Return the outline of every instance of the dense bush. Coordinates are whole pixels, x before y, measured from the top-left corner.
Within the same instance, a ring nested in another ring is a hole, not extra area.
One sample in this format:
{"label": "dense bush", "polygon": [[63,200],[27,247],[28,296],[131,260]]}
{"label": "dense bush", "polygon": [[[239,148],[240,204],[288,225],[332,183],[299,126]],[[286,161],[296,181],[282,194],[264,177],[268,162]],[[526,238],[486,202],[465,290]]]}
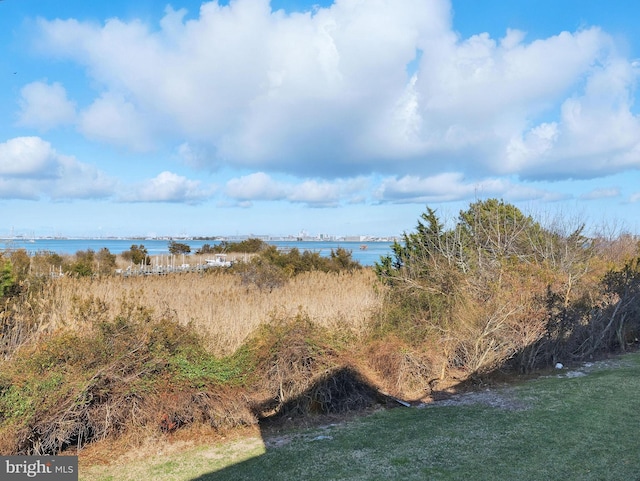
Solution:
{"label": "dense bush", "polygon": [[122,258],[133,263],[133,264],[138,265],[144,264],[145,265],[151,265],[151,258],[149,257],[148,250],[142,244],[138,245],[133,244],[130,249],[121,253]]}
{"label": "dense bush", "polygon": [[171,255],[190,254],[191,250],[190,246],[184,243],[180,243],[176,241],[170,241],[168,245],[168,249]]}
{"label": "dense bush", "polygon": [[100,300],[93,298],[77,302],[78,318],[85,319],[82,329],[57,331],[34,342],[24,343],[5,360],[0,371],[0,451],[6,454],[56,454],[68,448],[80,448],[97,440],[127,438],[134,440],[159,436],[192,426],[200,432],[205,428],[220,432],[237,427],[255,424],[258,419],[315,413],[335,413],[365,408],[377,402],[378,390],[343,359],[349,347],[329,329],[318,326],[303,311],[294,316],[273,317],[257,329],[234,354],[218,358],[204,349],[201,339],[191,326],[178,325],[168,313],[157,315],[151,310],[123,300],[119,314],[112,318],[106,314]]}
{"label": "dense bush", "polygon": [[530,359],[535,356],[540,362],[553,363],[559,360],[565,361],[589,359],[601,354],[626,350],[629,346],[637,344],[640,337],[640,257],[629,260],[621,267],[608,270],[594,287],[569,300],[562,294],[549,289],[546,298],[547,314],[545,336],[523,351]]}
{"label": "dense bush", "polygon": [[324,272],[350,272],[356,269],[360,269],[361,265],[351,257],[351,252],[341,248],[332,250],[329,257],[322,257],[319,252],[305,251],[301,252],[296,247],[286,251],[279,250],[276,246],[269,245],[262,248],[258,254],[245,263],[236,264],[233,269],[241,277],[244,284],[254,285],[261,289],[271,290],[284,284],[287,279],[305,272],[315,271]]}
{"label": "dense bush", "polygon": [[64,263],[62,268],[65,273],[82,277],[88,277],[96,275],[112,275],[116,266],[116,255],[110,253],[109,248],[101,248],[97,253],[91,249],[78,251]]}
{"label": "dense bush", "polygon": [[[196,333],[187,326],[180,326],[169,317],[156,315],[148,309],[123,302],[121,313],[112,320],[90,314],[82,331],[60,331],[32,344],[24,344],[3,366],[0,383],[0,451],[6,454],[55,454],[70,446],[82,446],[95,440],[138,433],[169,432],[194,423],[207,425],[217,430],[254,423],[255,419],[247,404],[236,401],[243,391],[245,373],[250,373],[246,352],[240,351],[229,358],[215,358],[204,349]],[[98,300],[92,300],[77,307],[90,313],[100,312],[100,307],[93,305]]]}
{"label": "dense bush", "polygon": [[195,252],[198,254],[227,253],[245,253],[250,254],[257,253],[268,247],[270,245],[258,238],[250,238],[245,240],[236,242],[223,241],[216,245],[205,244]]}
{"label": "dense bush", "polygon": [[332,272],[347,271],[361,268],[360,264],[351,258],[351,252],[343,248],[339,248],[332,250],[329,257],[323,257],[320,253],[306,250],[302,252],[297,248],[293,248],[287,251],[280,251],[274,246],[269,246],[260,252],[259,257],[270,264],[279,267],[286,273],[291,276],[310,271]]}
{"label": "dense bush", "polygon": [[433,356],[446,358],[447,368],[469,374],[481,374],[508,364],[527,370],[561,360],[568,362],[615,349],[624,349],[624,343],[636,338],[638,328],[636,280],[637,260],[627,263],[621,270],[604,258],[603,241],[584,236],[584,225],[568,226],[558,222],[546,227],[512,205],[495,199],[472,203],[468,210],[461,211],[456,222],[447,230],[433,209],[427,209],[418,222],[415,232],[404,234],[401,242],[394,243],[391,254],[380,259],[375,268],[379,278],[391,288],[387,304],[373,325],[378,336],[393,333],[414,348],[427,341],[441,351]]}

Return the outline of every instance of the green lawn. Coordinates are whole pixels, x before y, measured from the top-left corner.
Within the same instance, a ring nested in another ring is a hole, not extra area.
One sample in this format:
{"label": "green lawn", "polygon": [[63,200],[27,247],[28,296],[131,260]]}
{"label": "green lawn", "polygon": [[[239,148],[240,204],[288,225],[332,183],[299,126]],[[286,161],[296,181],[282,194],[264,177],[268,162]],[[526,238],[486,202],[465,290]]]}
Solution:
{"label": "green lawn", "polygon": [[232,449],[228,446],[205,447],[158,460],[148,460],[143,466],[115,466],[81,473],[80,480],[116,479],[193,480],[204,481],[217,480],[452,480],[640,480],[640,354],[629,354],[606,363],[577,371],[566,370],[554,372],[549,376],[505,389],[464,397],[470,403],[459,405],[435,405],[424,408],[401,408],[385,411],[336,426],[288,433],[279,439],[266,438],[266,444],[247,441],[244,448]]}

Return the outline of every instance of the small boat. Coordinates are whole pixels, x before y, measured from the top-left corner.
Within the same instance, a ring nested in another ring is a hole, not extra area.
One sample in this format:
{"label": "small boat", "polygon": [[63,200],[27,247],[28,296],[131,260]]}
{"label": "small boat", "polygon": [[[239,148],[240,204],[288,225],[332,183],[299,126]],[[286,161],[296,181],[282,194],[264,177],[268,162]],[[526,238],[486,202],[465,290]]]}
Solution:
{"label": "small boat", "polygon": [[216,254],[214,259],[206,259],[205,263],[206,261],[205,267],[229,267],[232,265],[231,261],[228,261],[225,254]]}

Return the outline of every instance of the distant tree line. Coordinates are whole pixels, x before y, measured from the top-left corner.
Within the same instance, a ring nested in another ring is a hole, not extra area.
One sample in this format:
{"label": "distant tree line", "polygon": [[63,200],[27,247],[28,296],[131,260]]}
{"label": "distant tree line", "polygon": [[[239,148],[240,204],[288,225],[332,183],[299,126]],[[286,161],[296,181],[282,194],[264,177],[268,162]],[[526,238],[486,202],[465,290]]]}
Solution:
{"label": "distant tree line", "polygon": [[246,253],[251,254],[260,252],[268,248],[270,245],[261,239],[255,238],[250,238],[237,242],[221,241],[220,243],[215,245],[205,244],[196,251],[196,254],[236,253]]}

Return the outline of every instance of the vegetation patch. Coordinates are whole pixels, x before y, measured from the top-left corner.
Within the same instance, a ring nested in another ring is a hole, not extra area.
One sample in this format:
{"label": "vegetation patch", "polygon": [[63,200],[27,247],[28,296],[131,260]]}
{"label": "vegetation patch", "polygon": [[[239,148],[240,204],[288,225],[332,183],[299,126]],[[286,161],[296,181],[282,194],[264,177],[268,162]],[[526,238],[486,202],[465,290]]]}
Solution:
{"label": "vegetation patch", "polygon": [[433,209],[429,209],[422,215],[414,232],[404,234],[402,242],[394,243],[391,255],[382,258],[376,265],[377,276],[390,288],[385,305],[373,322],[375,337],[385,339],[391,334],[414,350],[437,349],[434,357],[447,359],[438,377],[480,377],[498,369],[511,368],[524,372],[561,362],[574,362],[626,348],[635,342],[640,328],[640,264],[638,242],[623,236],[617,239],[590,238],[584,235],[584,225],[542,224],[513,206],[497,199],[473,202],[448,229]]}
{"label": "vegetation patch", "polygon": [[79,448],[95,440],[126,435],[141,435],[155,431],[168,433],[195,423],[207,425],[216,430],[224,430],[257,422],[242,400],[244,359],[242,353],[228,358],[217,358],[206,352],[192,330],[164,317],[154,317],[150,311],[124,306],[122,314],[110,321],[101,321],[89,326],[86,333],[59,332],[33,345],[24,346],[4,367],[0,397],[0,429],[11,428],[15,438],[6,439],[3,452],[18,454],[54,454],[72,446]]}
{"label": "vegetation patch", "polygon": [[315,324],[303,313],[298,313],[294,318],[275,318],[259,328],[246,345],[252,354],[256,367],[261,379],[257,382],[256,389],[262,399],[255,407],[257,415],[262,418],[295,414],[307,414],[313,412],[329,412],[343,409],[342,402],[347,402],[344,396],[331,396],[331,387],[321,380],[342,366],[339,353],[332,345],[327,330]]}

